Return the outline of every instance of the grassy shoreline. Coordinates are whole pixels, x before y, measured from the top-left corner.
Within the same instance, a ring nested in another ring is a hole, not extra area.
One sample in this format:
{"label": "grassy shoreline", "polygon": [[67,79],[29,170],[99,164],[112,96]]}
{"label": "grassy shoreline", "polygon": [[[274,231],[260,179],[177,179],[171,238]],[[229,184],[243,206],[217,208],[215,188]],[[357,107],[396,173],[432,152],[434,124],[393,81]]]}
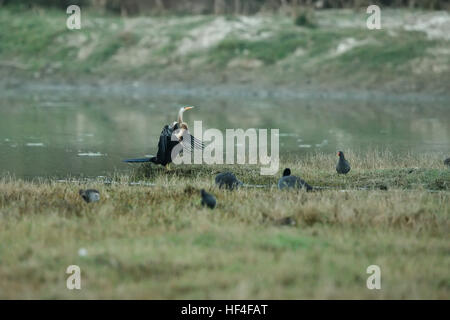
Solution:
{"label": "grassy shoreline", "polygon": [[[282,162],[313,185],[333,187],[310,193],[278,191],[274,186],[277,177],[261,177],[255,168],[236,167],[232,170],[246,183],[267,183],[273,186],[265,188],[243,188],[234,192],[218,190],[213,185],[214,173],[224,168],[177,167],[170,173],[157,169],[139,169],[129,176],[119,176],[112,178],[116,183],[90,181],[86,183],[60,183],[49,180],[29,182],[4,177],[0,182],[0,260],[0,298],[55,298],[59,299],[100,298],[192,299],[211,298],[221,299],[236,298],[300,299],[305,298],[448,299],[450,292],[448,277],[448,237],[450,209],[449,181],[450,170],[443,165],[440,155],[421,155],[399,158],[387,154],[359,156],[348,152],[353,168],[349,176],[341,177],[333,173],[334,156],[318,155]],[[80,265],[82,275],[82,290],[69,291],[65,287],[65,269],[72,264]],[[382,274],[382,289],[371,291],[366,288],[366,268],[373,264],[380,265]],[[102,198],[99,203],[85,204],[78,195],[78,188],[94,187],[100,190]],[[212,211],[200,207],[199,188],[205,188],[217,196],[218,206]],[[441,180],[440,187],[430,191],[423,186]],[[156,184],[152,186],[129,184],[138,179]],[[379,180],[388,186],[388,191],[375,188]],[[284,225],[283,218],[291,217],[294,224]],[[358,187],[369,183],[375,187],[365,190]],[[87,255],[78,255],[79,248],[86,248]]]}

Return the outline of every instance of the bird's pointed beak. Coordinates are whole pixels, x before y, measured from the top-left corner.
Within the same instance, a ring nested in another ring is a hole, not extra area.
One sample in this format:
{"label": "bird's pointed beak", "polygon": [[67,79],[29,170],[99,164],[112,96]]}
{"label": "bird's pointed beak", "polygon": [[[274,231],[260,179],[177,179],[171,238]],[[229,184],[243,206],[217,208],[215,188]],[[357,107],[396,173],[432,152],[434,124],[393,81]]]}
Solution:
{"label": "bird's pointed beak", "polygon": [[185,107],[184,110],[187,111],[185,110],[189,110],[195,107],[191,106],[187,106],[189,107]]}

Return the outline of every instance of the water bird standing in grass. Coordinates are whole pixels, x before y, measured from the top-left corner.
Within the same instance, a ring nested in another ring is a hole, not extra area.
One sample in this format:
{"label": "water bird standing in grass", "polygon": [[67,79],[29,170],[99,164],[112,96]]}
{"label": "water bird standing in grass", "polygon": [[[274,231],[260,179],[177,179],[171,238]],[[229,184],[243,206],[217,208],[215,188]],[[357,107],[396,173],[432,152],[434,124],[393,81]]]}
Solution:
{"label": "water bird standing in grass", "polygon": [[444,160],[444,165],[445,165],[449,167],[450,167],[450,158],[448,158]]}
{"label": "water bird standing in grass", "polygon": [[337,156],[338,154],[339,158],[338,162],[336,166],[336,170],[338,174],[347,174],[350,170],[351,168],[349,163],[345,158],[344,154],[342,151],[338,151]]}
{"label": "water bird standing in grass", "polygon": [[216,201],[215,197],[211,194],[207,193],[204,189],[201,189],[201,195],[202,199],[201,202],[202,206],[206,206],[211,209],[214,209],[216,205]]}
{"label": "water bird standing in grass", "polygon": [[100,194],[98,190],[93,189],[81,190],[80,188],[79,193],[79,194],[83,199],[84,201],[88,203],[92,202],[96,202],[100,200]]}
{"label": "water bird standing in grass", "polygon": [[243,185],[243,183],[239,180],[236,177],[233,173],[229,172],[222,172],[224,173],[219,173],[215,178],[215,183],[219,188],[223,188],[223,187],[229,190],[233,190]]}
{"label": "water bird standing in grass", "polygon": [[[160,135],[158,145],[158,149],[156,157],[144,158],[127,159],[123,162],[132,163],[139,163],[150,162],[162,165],[169,169],[169,165],[172,161],[172,151],[174,147],[180,143],[182,143],[183,147],[187,149],[191,152],[193,152],[193,148],[202,149],[204,148],[203,142],[190,135],[187,124],[183,120],[183,114],[184,112],[193,108],[192,106],[186,106],[179,109],[178,120],[169,125],[165,125]],[[190,137],[190,143],[183,143],[183,137],[185,136]]]}
{"label": "water bird standing in grass", "polygon": [[291,171],[289,168],[285,168],[283,172],[283,176],[279,179],[278,183],[278,187],[280,190],[287,189],[301,189],[303,188],[307,190],[305,191],[311,191],[314,189],[302,179],[298,177],[291,175]]}

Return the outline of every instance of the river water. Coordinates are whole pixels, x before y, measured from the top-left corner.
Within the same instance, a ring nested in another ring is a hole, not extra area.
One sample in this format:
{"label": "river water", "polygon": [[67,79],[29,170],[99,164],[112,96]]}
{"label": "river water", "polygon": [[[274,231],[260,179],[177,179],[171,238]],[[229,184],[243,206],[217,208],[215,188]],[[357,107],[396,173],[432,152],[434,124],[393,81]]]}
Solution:
{"label": "river water", "polygon": [[357,150],[363,152],[370,149],[389,150],[395,153],[409,153],[440,152],[450,155],[450,100],[416,96],[352,94],[320,94],[254,91],[236,89],[201,91],[194,88],[180,89],[135,84],[113,88],[58,85],[38,85],[0,88],[0,166],[2,175],[11,174],[19,178],[48,177],[95,177],[130,170],[130,165],[121,162],[125,158],[155,155],[159,134],[163,126],[176,120],[178,110],[181,105],[194,105],[195,109],[185,112],[185,121],[192,126],[194,120],[202,120],[204,130],[215,127],[225,133],[225,129],[250,128],[279,129],[280,156],[287,155],[302,156],[309,152],[320,152],[333,153],[337,150]]}

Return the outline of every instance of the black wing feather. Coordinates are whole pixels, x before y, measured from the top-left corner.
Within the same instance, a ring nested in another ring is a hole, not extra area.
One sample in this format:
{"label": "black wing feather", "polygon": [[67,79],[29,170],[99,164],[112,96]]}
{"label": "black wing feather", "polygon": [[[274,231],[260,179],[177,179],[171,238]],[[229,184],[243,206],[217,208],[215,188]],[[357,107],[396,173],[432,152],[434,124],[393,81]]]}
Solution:
{"label": "black wing feather", "polygon": [[203,142],[196,138],[192,135],[190,135],[191,139],[191,146],[192,144],[195,148],[200,149],[202,149],[202,151],[205,147],[203,143]]}
{"label": "black wing feather", "polygon": [[157,158],[159,163],[163,165],[165,165],[171,162],[172,162],[171,155],[173,148],[180,142],[176,141],[172,141],[172,135],[174,130],[167,125],[163,128],[163,129],[160,135],[159,143],[158,144],[158,149]]}
{"label": "black wing feather", "polygon": [[193,136],[189,133],[185,133],[185,137],[188,139],[189,139],[187,143],[183,143],[183,150],[185,150],[187,152],[194,152],[194,148],[203,150],[205,147],[203,143],[198,139]]}

